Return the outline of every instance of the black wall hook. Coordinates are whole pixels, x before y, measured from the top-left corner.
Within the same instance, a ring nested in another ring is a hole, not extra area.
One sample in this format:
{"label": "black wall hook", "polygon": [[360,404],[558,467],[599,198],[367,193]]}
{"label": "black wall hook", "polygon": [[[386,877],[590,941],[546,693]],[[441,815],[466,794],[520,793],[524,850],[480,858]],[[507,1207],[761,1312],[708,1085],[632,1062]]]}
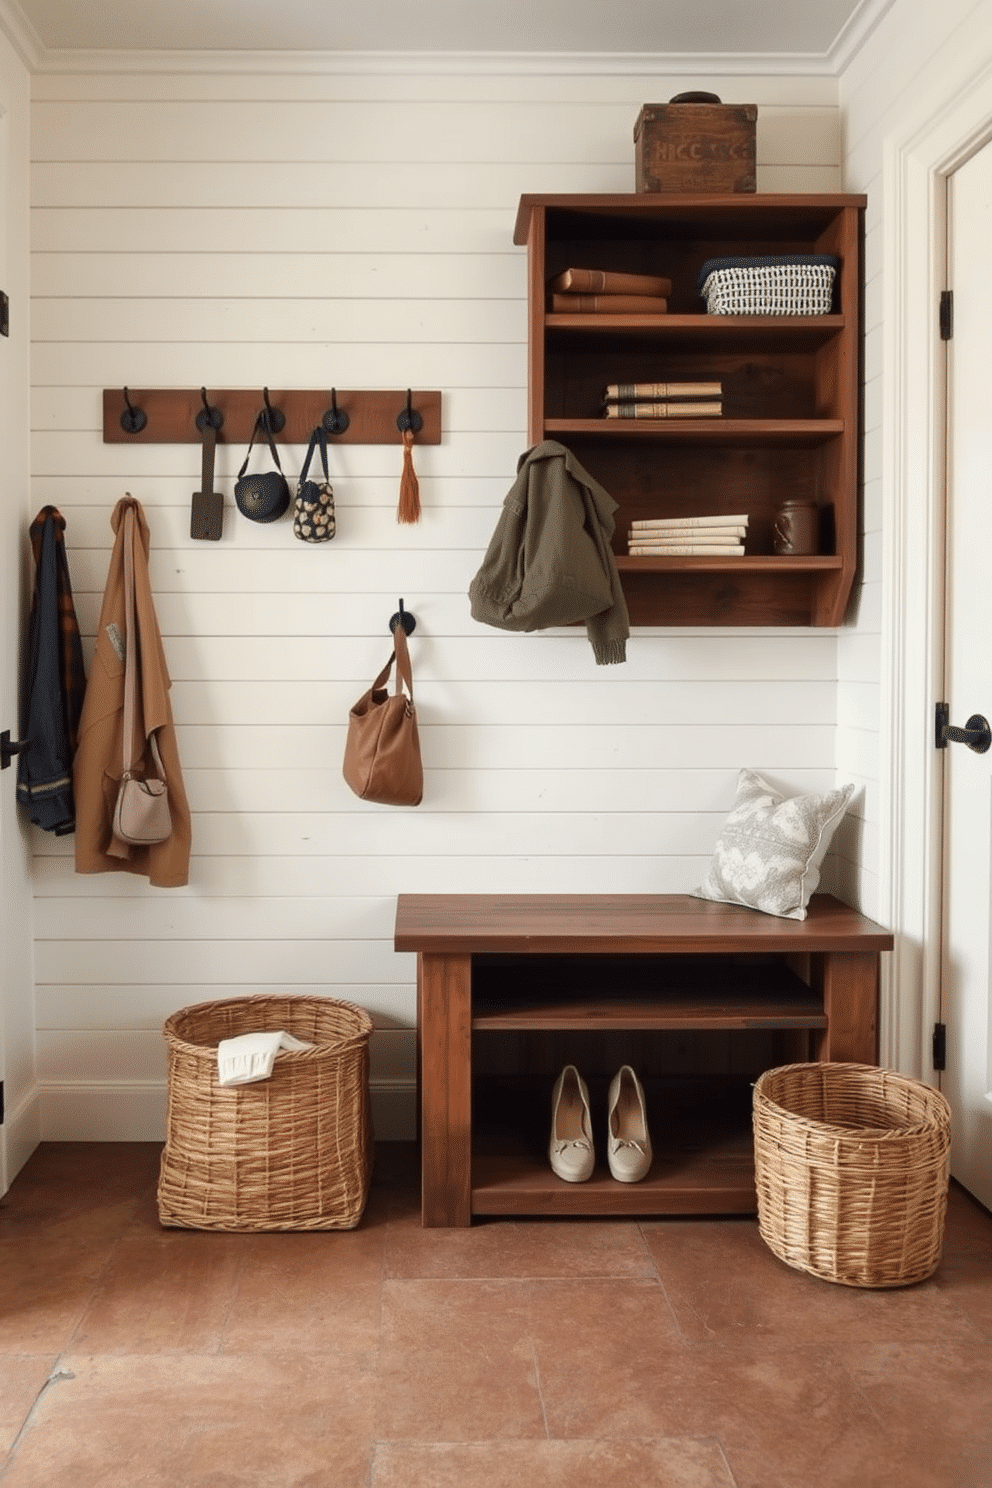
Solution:
{"label": "black wall hook", "polygon": [[120,418],[120,426],[127,433],[135,434],[140,432],[147,426],[147,416],[143,410],[131,403],[126,385],[123,390],[123,396],[126,407]]}
{"label": "black wall hook", "polygon": [[264,427],[271,433],[276,434],[283,429],[285,422],[285,417],[281,410],[271,407],[268,388],[263,388],[263,394],[265,409],[262,415]]}
{"label": "black wall hook", "polygon": [[413,614],[404,609],[404,601],[400,598],[398,612],[392,615],[389,622],[390,631],[394,632],[399,624],[407,636],[411,635],[416,627],[416,620]]}
{"label": "black wall hook", "polygon": [[347,412],[337,407],[336,389],[331,388],[331,408],[323,415],[322,426],[327,433],[334,435],[340,434],[347,430],[350,421]]}
{"label": "black wall hook", "polygon": [[206,389],[201,387],[200,394],[203,408],[196,416],[196,426],[201,433],[208,427],[216,431],[222,428],[224,420],[223,412],[219,408],[210,406],[207,398]]}
{"label": "black wall hook", "polygon": [[396,426],[402,432],[409,430],[416,434],[423,429],[423,419],[420,413],[412,407],[412,390],[407,388],[406,406],[396,418]]}

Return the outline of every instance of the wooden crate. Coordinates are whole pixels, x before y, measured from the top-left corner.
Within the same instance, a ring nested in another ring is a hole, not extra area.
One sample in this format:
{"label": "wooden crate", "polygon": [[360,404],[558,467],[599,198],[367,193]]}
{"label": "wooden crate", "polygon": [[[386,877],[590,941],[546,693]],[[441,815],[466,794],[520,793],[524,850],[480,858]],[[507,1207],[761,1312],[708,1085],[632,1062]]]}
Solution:
{"label": "wooden crate", "polygon": [[756,191],[756,106],[674,102],[666,104],[644,104],[634,127],[636,191],[699,194],[745,193]]}

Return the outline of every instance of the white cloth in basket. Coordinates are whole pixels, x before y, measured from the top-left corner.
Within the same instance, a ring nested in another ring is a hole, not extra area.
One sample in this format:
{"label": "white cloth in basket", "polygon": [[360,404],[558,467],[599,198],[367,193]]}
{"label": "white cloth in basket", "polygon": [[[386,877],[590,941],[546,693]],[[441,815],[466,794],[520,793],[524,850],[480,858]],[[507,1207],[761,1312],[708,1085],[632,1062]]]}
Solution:
{"label": "white cloth in basket", "polygon": [[272,1073],[276,1055],[280,1049],[298,1051],[314,1048],[312,1043],[300,1040],[283,1031],[249,1033],[221,1041],[218,1045],[218,1083],[222,1086],[238,1085],[268,1079]]}

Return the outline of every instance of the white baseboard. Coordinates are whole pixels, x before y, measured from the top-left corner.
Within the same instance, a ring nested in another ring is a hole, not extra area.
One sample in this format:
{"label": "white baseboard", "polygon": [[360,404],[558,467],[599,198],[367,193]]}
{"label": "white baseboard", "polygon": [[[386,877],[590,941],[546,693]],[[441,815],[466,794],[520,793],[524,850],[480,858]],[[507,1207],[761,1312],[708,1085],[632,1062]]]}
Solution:
{"label": "white baseboard", "polygon": [[5,1193],[41,1139],[40,1091],[35,1086],[14,1110],[5,1113],[0,1142],[0,1194]]}
{"label": "white baseboard", "polygon": [[[166,1130],[167,1087],[165,1082],[50,1083],[39,1086],[38,1141],[164,1141]],[[416,1082],[396,1080],[373,1081],[370,1087],[374,1133],[378,1140],[413,1140],[416,1127]]]}

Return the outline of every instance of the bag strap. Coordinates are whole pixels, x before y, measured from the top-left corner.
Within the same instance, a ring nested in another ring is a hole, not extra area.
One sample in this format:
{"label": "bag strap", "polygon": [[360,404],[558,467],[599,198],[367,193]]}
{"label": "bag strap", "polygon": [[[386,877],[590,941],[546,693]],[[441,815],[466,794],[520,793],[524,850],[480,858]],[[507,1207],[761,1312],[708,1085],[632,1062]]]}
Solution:
{"label": "bag strap", "polygon": [[412,671],[406,635],[401,625],[398,623],[394,631],[394,651],[385,665],[372,684],[370,692],[380,691],[385,687],[395,659],[397,666],[395,686],[395,694],[401,694],[404,682],[412,704],[413,702],[413,686]]}
{"label": "bag strap", "polygon": [[238,479],[243,478],[246,472],[252,450],[256,437],[260,431],[264,432],[266,438],[275,463],[280,473],[282,473],[282,469],[275,443],[264,411],[260,411],[256,419],[245,460],[239,471]]}
{"label": "bag strap", "polygon": [[409,653],[406,634],[401,623],[397,622],[394,631],[394,654],[397,664],[395,693],[399,694],[402,690],[402,683],[405,683],[412,704],[413,701],[413,687],[412,668]]}
{"label": "bag strap", "polygon": [[299,484],[302,485],[307,476],[311,460],[316,448],[319,446],[324,475],[325,484],[330,484],[328,465],[326,434],[322,426],[317,426],[312,433],[304,462],[299,477]]}
{"label": "bag strap", "polygon": [[[124,555],[125,635],[123,724],[123,778],[130,778],[134,762],[130,759],[129,750],[133,743],[135,710],[135,680],[137,657],[134,585],[133,549],[136,538],[134,507],[128,504],[124,516]],[[154,761],[160,778],[165,781],[165,774],[154,731],[149,736]]]}

